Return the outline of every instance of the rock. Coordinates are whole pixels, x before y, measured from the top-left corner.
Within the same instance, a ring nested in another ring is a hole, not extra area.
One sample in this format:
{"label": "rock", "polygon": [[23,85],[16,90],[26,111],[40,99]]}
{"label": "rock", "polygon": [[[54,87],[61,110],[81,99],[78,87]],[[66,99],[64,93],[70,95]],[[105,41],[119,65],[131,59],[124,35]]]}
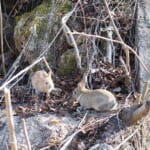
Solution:
{"label": "rock", "polygon": [[112,146],[105,143],[101,144],[97,144],[91,147],[89,150],[114,150],[114,148]]}
{"label": "rock", "polygon": [[[63,1],[57,0],[49,0],[42,3],[42,4],[38,6],[30,12],[24,14],[16,18],[16,24],[14,34],[15,45],[19,52],[23,49],[30,36],[31,36],[27,47],[28,53],[26,53],[26,60],[30,63],[40,55],[47,48],[54,37],[60,28],[61,16],[56,14],[67,12],[70,8],[71,7],[68,0]],[[49,51],[46,56],[48,62],[54,63],[54,62],[56,55],[56,51],[49,50]]]}
{"label": "rock", "polygon": [[[53,146],[59,144],[64,139],[66,135],[70,134],[73,130],[78,124],[78,121],[74,121],[76,120],[69,116],[58,117],[58,116],[54,114],[50,114],[46,113],[48,114],[38,114],[37,116],[28,118],[25,118],[26,125],[29,138],[32,148],[33,149],[37,149],[46,145]],[[7,122],[4,111],[0,111],[2,112],[0,115],[1,120],[0,125],[0,145],[1,145],[0,149],[2,150],[6,150],[6,142],[9,146],[9,138],[7,126]],[[24,149],[26,144],[24,135],[23,130],[23,126],[21,120],[22,119],[18,116],[14,116],[14,121],[16,136],[17,138],[18,148]]]}
{"label": "rock", "polygon": [[[149,65],[150,51],[149,49],[150,45],[150,40],[147,39],[150,39],[150,33],[149,35],[150,29],[150,16],[149,12],[150,6],[150,1],[144,0],[142,1],[138,1],[138,12],[137,19],[136,38],[136,43],[138,51],[140,58],[148,69],[150,72],[150,63]],[[144,85],[144,82],[149,80],[150,79],[149,77],[150,75],[146,72],[141,64],[140,63],[139,70],[139,78],[137,79],[138,85],[137,85],[140,90],[141,91]]]}
{"label": "rock", "polygon": [[76,65],[75,55],[73,50],[71,50],[73,49],[69,50],[63,53],[63,54],[60,58],[59,66],[58,70],[57,74],[58,72],[58,75],[63,76],[72,76],[75,72],[79,71],[75,68],[77,68]]}
{"label": "rock", "polygon": [[[60,76],[65,76],[70,77],[78,75],[76,74],[79,73],[79,70],[76,65],[76,61],[75,56],[74,49],[69,49],[61,55],[58,67],[57,74]],[[80,55],[82,62],[82,67],[85,68],[86,60],[86,52],[82,51],[80,51]],[[82,45],[78,48],[80,49],[82,46]]]}
{"label": "rock", "polygon": [[121,92],[121,88],[120,87],[116,87],[118,88],[113,89],[113,92]]}

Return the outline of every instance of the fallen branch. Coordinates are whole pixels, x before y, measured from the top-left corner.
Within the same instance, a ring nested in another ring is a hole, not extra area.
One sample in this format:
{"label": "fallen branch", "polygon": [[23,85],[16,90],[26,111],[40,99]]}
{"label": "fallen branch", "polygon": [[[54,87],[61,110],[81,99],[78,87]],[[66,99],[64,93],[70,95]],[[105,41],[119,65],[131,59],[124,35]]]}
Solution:
{"label": "fallen branch", "polygon": [[142,95],[141,97],[146,99],[142,100],[141,104],[140,102],[139,104],[138,100],[136,100],[136,104],[135,102],[131,107],[126,107],[121,110],[119,114],[120,119],[124,121],[126,124],[131,125],[135,124],[136,123],[148,114],[150,110],[150,100],[145,98],[146,96],[148,91],[148,82],[146,82],[143,89]]}
{"label": "fallen branch", "polygon": [[26,120],[22,119],[23,129],[26,141],[26,142],[28,149],[29,150],[31,150],[31,146],[28,135],[25,121]]}
{"label": "fallen branch", "polygon": [[7,119],[8,123],[8,127],[10,140],[10,144],[11,150],[17,150],[17,142],[15,134],[14,126],[12,109],[11,103],[10,90],[6,88],[4,90],[5,98],[6,112]]}

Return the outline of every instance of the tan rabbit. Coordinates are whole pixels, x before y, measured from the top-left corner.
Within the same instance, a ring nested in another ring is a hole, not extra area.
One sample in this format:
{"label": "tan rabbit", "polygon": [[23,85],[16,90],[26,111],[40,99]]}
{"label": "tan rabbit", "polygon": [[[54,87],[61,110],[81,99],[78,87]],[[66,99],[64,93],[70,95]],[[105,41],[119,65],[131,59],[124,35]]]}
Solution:
{"label": "tan rabbit", "polygon": [[73,92],[73,97],[77,99],[76,100],[80,103],[80,105],[86,108],[92,108],[98,111],[111,111],[117,109],[118,104],[116,100],[116,99],[112,93],[107,90],[103,89],[96,89],[92,90],[85,88],[85,81],[82,80],[80,83],[79,82],[77,87]]}
{"label": "tan rabbit", "polygon": [[31,78],[32,85],[35,90],[41,92],[47,93],[47,96],[49,96],[50,92],[54,89],[54,85],[53,81],[51,77],[52,71],[48,71],[50,72],[48,73],[43,70],[41,70],[36,72],[35,72]]}

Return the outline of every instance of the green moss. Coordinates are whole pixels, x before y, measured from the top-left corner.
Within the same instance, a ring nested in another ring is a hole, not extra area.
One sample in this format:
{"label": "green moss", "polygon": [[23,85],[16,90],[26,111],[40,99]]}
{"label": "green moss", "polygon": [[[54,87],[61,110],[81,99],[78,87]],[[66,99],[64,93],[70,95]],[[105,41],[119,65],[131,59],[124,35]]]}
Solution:
{"label": "green moss", "polygon": [[28,19],[28,23],[30,21],[31,22],[34,18],[36,16],[41,16],[41,17],[45,14],[46,14],[50,11],[51,5],[48,3],[45,2],[43,3],[42,4],[38,6],[30,12],[24,13],[23,15],[19,16],[18,16],[14,19],[16,19],[16,22],[20,21],[20,19]]}
{"label": "green moss", "polygon": [[40,5],[36,7],[37,8],[33,10],[32,13],[36,13],[36,15],[41,15],[48,14],[48,13],[50,10],[52,6],[50,3],[47,3],[45,2]]}
{"label": "green moss", "polygon": [[[52,40],[54,33],[55,35],[60,27],[60,19],[62,19],[58,16],[57,15],[56,17],[57,13],[67,12],[71,7],[69,3],[69,0],[45,0],[42,4],[33,9],[31,12],[28,12],[20,16],[16,17],[16,24],[14,37],[16,46],[19,52],[20,52],[27,40],[31,33],[33,36],[34,37],[30,40],[29,45],[29,51],[37,50],[39,46],[39,43],[43,41],[48,43]],[[36,54],[38,53],[37,51]]]}
{"label": "green moss", "polygon": [[12,29],[11,26],[5,26],[4,29],[5,32],[10,31]]}
{"label": "green moss", "polygon": [[61,13],[65,13],[71,10],[71,6],[69,1],[67,0],[64,1],[66,2],[63,2],[63,5],[64,6],[60,7],[60,11]]}
{"label": "green moss", "polygon": [[[53,6],[55,1],[49,0],[50,1],[44,2],[40,5],[38,6],[30,12],[24,14],[20,16],[16,17],[16,23],[22,20],[23,22],[21,24],[22,28],[24,28],[26,30],[25,28],[30,28],[34,23],[37,29],[38,32],[39,30],[39,33],[44,32],[47,25],[48,16],[47,18],[44,18],[44,15],[47,15],[50,11],[51,8],[52,10],[52,4]],[[59,8],[55,7],[59,10],[56,12],[67,12],[71,7],[68,0],[64,0],[66,1],[59,2],[62,4],[56,4],[60,7]],[[26,33],[25,34],[28,33],[29,29]],[[23,30],[23,35],[24,33],[24,32]]]}
{"label": "green moss", "polygon": [[[17,22],[22,18],[26,18],[30,19],[31,18],[33,19],[36,14],[36,16],[38,15],[42,17],[44,17],[42,16],[48,14],[49,11],[50,13],[50,9],[52,9],[55,2],[56,1],[48,0],[47,2],[43,2],[42,4],[38,6],[30,12],[28,12],[20,16],[17,16],[16,18],[16,22]],[[57,4],[59,6],[58,8],[56,7],[58,13],[61,12],[59,13],[64,13],[70,10],[71,8],[71,6],[69,0],[64,0],[66,1],[60,1],[60,4],[59,5]]]}
{"label": "green moss", "polygon": [[58,75],[63,76],[72,76],[76,70],[76,65],[75,56],[73,52],[74,51],[68,51],[64,53],[61,57],[60,65],[58,71]]}

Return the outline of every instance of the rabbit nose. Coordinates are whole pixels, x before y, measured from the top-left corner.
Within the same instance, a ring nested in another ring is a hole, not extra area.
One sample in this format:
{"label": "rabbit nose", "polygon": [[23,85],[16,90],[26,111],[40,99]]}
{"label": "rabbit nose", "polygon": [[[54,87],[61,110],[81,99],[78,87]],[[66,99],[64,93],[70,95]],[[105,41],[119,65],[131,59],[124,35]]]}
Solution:
{"label": "rabbit nose", "polygon": [[53,86],[49,85],[49,89],[50,88]]}

